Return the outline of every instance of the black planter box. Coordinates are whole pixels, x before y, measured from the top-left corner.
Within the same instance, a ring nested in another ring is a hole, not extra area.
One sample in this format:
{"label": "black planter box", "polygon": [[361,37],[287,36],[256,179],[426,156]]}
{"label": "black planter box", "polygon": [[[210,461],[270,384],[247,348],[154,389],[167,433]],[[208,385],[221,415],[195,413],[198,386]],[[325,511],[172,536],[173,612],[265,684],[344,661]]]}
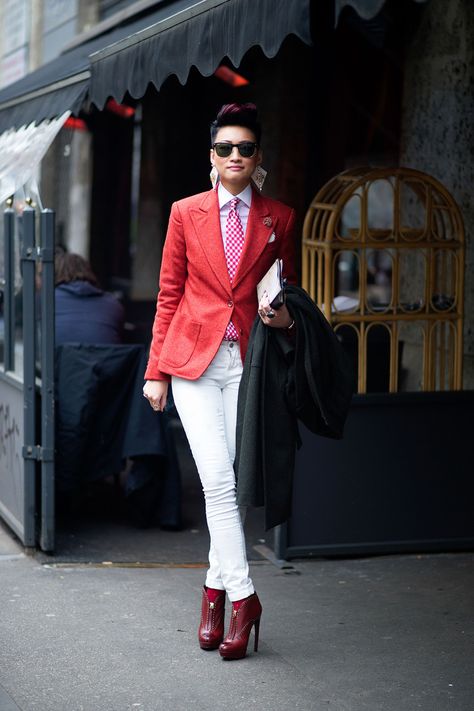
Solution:
{"label": "black planter box", "polygon": [[291,519],[275,530],[275,555],[282,559],[307,556],[352,555],[389,552],[426,551],[448,551],[474,549],[474,391],[439,393],[415,393],[355,395],[347,421],[344,440],[335,441],[317,436],[301,427],[303,445],[297,454]]}

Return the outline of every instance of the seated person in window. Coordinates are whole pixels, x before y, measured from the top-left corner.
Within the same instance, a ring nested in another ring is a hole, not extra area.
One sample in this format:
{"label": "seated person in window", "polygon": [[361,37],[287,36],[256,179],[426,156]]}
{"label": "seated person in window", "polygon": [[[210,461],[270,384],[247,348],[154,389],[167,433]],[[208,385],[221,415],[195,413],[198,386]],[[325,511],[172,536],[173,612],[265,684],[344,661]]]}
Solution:
{"label": "seated person in window", "polygon": [[124,310],[121,304],[113,295],[102,290],[88,262],[79,255],[57,250],[55,256],[55,328],[56,344],[75,342],[95,344],[119,344],[123,342],[124,319]]}
{"label": "seated person in window", "polygon": [[[55,345],[68,344],[97,345],[119,345],[123,343],[125,313],[122,305],[113,295],[102,290],[89,263],[79,255],[67,252],[59,246],[55,254]],[[120,477],[124,495],[127,513],[132,523],[138,527],[146,527],[155,523],[167,528],[179,528],[178,518],[164,514],[162,505],[163,481],[167,474],[167,458],[157,454],[131,456],[132,465],[127,474]],[[140,399],[148,414],[148,406],[140,395]]]}

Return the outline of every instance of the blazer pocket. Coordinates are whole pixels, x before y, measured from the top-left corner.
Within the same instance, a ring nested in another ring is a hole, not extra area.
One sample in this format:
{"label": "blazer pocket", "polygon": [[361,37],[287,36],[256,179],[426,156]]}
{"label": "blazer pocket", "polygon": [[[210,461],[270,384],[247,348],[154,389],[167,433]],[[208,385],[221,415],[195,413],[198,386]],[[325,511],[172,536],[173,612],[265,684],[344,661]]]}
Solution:
{"label": "blazer pocket", "polygon": [[201,329],[201,323],[192,320],[186,317],[175,315],[168,329],[163,345],[160,359],[175,367],[182,367],[189,361],[195,349]]}

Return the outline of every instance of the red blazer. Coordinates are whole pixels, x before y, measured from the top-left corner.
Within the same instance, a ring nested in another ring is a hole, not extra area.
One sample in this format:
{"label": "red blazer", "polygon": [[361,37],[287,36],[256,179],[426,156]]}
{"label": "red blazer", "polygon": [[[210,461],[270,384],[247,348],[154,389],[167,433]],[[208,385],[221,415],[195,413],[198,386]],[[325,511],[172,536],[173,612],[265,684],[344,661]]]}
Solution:
{"label": "red blazer", "polygon": [[242,361],[244,361],[250,331],[258,309],[256,286],[277,257],[283,258],[284,273],[290,283],[295,281],[294,264],[294,210],[279,202],[263,196],[254,189],[248,220],[243,251],[232,286],[229,279],[221,230],[217,190],[211,190],[176,202],[172,206],[160,273],[160,285],[150,353],[145,378],[152,380],[170,380],[170,374],[193,380],[199,378],[210,364],[222,341],[227,326],[231,318],[239,333]]}

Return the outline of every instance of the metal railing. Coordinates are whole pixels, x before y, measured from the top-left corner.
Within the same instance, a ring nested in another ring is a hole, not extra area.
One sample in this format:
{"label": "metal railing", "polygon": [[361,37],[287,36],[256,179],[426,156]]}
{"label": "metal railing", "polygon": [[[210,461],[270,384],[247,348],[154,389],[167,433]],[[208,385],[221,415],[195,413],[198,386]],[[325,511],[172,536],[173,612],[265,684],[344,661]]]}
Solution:
{"label": "metal railing", "polygon": [[[8,447],[11,453],[3,463],[0,490],[0,514],[13,529],[28,548],[39,544],[43,550],[50,551],[54,549],[54,269],[55,217],[53,211],[46,209],[39,210],[28,204],[18,212],[11,206],[4,211],[3,233],[4,243],[4,299],[3,303],[4,333],[4,361],[1,376],[2,401],[5,415],[11,423],[15,411],[15,425],[2,426],[2,447],[10,436]],[[21,296],[22,322],[22,369],[17,368],[16,325],[18,319],[16,299]],[[17,265],[22,281],[21,293],[14,285]],[[20,420],[18,403],[19,390],[23,401],[23,416]],[[19,265],[15,264],[15,254],[19,255]],[[38,428],[38,416],[42,425]]]}

